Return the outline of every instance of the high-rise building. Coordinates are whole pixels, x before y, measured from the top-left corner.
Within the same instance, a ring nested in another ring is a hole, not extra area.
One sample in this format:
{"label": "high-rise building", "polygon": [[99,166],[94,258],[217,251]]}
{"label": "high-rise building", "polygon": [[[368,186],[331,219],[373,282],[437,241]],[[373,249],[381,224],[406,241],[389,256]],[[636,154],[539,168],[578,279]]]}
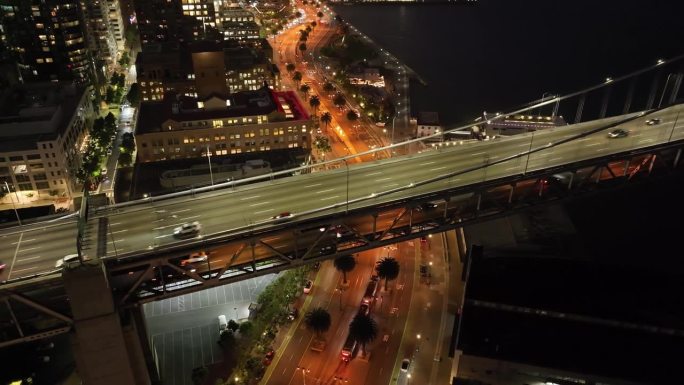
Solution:
{"label": "high-rise building", "polygon": [[258,89],[265,83],[276,89],[280,87],[280,78],[278,68],[271,63],[264,50],[250,47],[231,46],[221,43],[203,41],[178,44],[166,43],[148,44],[138,56],[136,62],[138,82],[141,88],[143,101],[162,100],[166,91],[172,91],[189,96],[197,96],[202,98],[213,93],[225,94]]}
{"label": "high-rise building", "polygon": [[134,0],[137,23],[140,35],[140,41],[142,46],[152,43],[161,42],[173,42],[193,40],[198,35],[201,28],[201,22],[193,16],[187,16],[183,15],[181,7],[180,0]]}
{"label": "high-rise building", "polygon": [[106,0],[86,0],[82,2],[87,35],[88,46],[95,59],[100,61],[107,65],[111,65],[116,61],[118,48],[113,30],[110,26],[109,6]]}
{"label": "high-rise building", "polygon": [[108,16],[109,22],[109,26],[114,36],[116,42],[117,48],[120,51],[124,49],[125,43],[125,32],[122,12],[119,0],[106,0],[107,6]]}
{"label": "high-rise building", "polygon": [[71,195],[75,188],[75,174],[80,167],[87,134],[86,118],[93,113],[90,97],[90,88],[83,88],[61,82],[47,82],[21,85],[0,90],[0,184],[7,183],[13,193],[12,200],[27,204],[31,199]]}
{"label": "high-rise building", "polygon": [[37,81],[71,79],[78,83],[85,83],[91,68],[91,64],[85,35],[81,7],[78,0],[0,0],[0,44],[6,58],[17,64],[18,70],[23,81]]}

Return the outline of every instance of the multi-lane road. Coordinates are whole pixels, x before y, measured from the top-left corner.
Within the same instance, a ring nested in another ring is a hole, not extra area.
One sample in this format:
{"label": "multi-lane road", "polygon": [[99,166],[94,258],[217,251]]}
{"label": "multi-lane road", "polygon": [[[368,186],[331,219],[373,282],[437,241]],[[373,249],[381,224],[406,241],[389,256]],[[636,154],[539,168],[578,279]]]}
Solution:
{"label": "multi-lane road", "polygon": [[[610,129],[555,146],[548,145],[626,118],[621,116],[550,129],[527,134],[480,142],[471,142],[412,155],[348,166],[338,169],[261,182],[245,186],[156,201],[143,201],[127,206],[113,206],[98,213],[92,213],[89,221],[90,241],[86,253],[94,256],[98,217],[109,217],[107,257],[114,257],[131,254],[180,241],[173,237],[173,228],[185,222],[200,221],[203,225],[202,236],[240,231],[249,228],[270,226],[274,215],[287,211],[295,214],[294,220],[343,211],[347,200],[357,200],[349,207],[368,207],[402,197],[411,196],[518,174],[573,162],[684,139],[684,122],[677,119],[684,106],[678,105],[648,115],[630,114],[638,118],[619,126],[630,133],[625,138],[609,138],[607,134]],[[4,280],[33,274],[53,269],[56,259],[75,253],[76,226],[72,223],[45,224],[7,229],[0,232],[0,238],[7,246],[0,251],[0,259],[8,265],[0,278]],[[426,184],[420,182],[486,164],[489,166]],[[545,148],[529,156],[525,155],[500,163],[494,162],[541,147]],[[646,119],[660,118],[659,124],[648,126]],[[382,196],[387,190],[396,192]]]}

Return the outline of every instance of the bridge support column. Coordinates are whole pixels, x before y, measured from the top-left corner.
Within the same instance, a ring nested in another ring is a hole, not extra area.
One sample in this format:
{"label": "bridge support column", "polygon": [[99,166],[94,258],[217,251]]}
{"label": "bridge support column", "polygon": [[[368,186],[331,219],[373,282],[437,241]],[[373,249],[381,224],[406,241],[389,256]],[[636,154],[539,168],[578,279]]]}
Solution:
{"label": "bridge support column", "polygon": [[374,213],[373,216],[372,231],[373,239],[375,239],[376,230],[377,228],[377,224],[378,214],[376,213]]}
{"label": "bridge support column", "polygon": [[141,385],[149,385],[151,382],[142,347],[134,326],[131,326],[130,317],[121,317],[114,304],[110,286],[105,273],[101,265],[86,265],[64,270],[63,275],[65,289],[70,299],[74,322],[74,333],[70,336],[79,374],[84,385],[118,385],[122,384]]}

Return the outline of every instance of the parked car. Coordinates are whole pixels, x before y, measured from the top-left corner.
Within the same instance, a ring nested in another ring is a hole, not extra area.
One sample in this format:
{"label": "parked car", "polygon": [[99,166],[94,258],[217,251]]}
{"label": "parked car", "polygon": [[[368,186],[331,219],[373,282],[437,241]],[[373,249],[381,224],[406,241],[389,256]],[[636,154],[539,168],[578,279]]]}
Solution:
{"label": "parked car", "polygon": [[293,309],[289,311],[288,316],[288,320],[292,321],[296,319],[298,316],[299,315],[298,308],[293,308]]}
{"label": "parked car", "polygon": [[425,211],[430,211],[436,209],[438,206],[438,204],[433,202],[425,202],[416,207],[416,210],[420,212]]}
{"label": "parked car", "polygon": [[404,358],[406,359],[403,359],[401,364],[401,368],[400,368],[402,372],[407,372],[410,366],[411,362],[409,358]]}
{"label": "parked car", "polygon": [[662,121],[658,118],[654,118],[652,119],[646,120],[646,125],[651,126],[659,124]]}
{"label": "parked car", "polygon": [[190,223],[186,223],[180,226],[175,228],[173,233],[174,237],[179,238],[183,238],[185,237],[198,235],[201,229],[201,224],[197,221]]}
{"label": "parked car", "polygon": [[421,277],[425,278],[429,278],[431,275],[429,266],[425,264],[421,264],[420,267],[420,273]]}
{"label": "parked car", "polygon": [[365,303],[362,303],[359,308],[358,314],[368,315],[370,311],[369,305]]}
{"label": "parked car", "polygon": [[313,281],[309,280],[305,283],[305,284],[303,288],[303,293],[305,294],[309,294],[311,290],[313,285]]}
{"label": "parked car", "polygon": [[3,261],[0,261],[0,270],[1,272],[4,268],[5,270],[6,265]]}
{"label": "parked car", "polygon": [[274,357],[275,353],[276,352],[272,349],[270,349],[265,355],[263,361],[262,361],[264,366],[269,366],[272,361]]}

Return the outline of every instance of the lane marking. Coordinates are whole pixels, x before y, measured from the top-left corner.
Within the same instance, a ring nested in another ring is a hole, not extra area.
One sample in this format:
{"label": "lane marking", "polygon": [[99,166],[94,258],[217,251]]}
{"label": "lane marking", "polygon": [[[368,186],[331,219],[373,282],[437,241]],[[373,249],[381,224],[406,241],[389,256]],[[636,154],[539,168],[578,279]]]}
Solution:
{"label": "lane marking", "polygon": [[307,185],[303,187],[315,187],[323,185],[320,183],[317,184]]}
{"label": "lane marking", "polygon": [[443,167],[439,167],[430,169],[431,171],[435,171],[447,168],[449,166],[441,166]]}
{"label": "lane marking", "polygon": [[180,218],[178,219],[182,221],[192,219],[200,217],[200,215],[194,215],[196,216],[191,216],[183,218]]}
{"label": "lane marking", "polygon": [[365,176],[372,176],[382,174],[382,172],[372,172],[374,173],[365,174]]}
{"label": "lane marking", "polygon": [[254,207],[263,205],[271,203],[269,202],[258,202],[260,203],[250,204],[249,207]]}
{"label": "lane marking", "polygon": [[322,201],[334,199],[340,197],[337,195],[335,196],[324,198],[319,199],[322,200]]}
{"label": "lane marking", "polygon": [[[8,280],[11,276],[12,272],[16,259],[20,245],[18,243],[13,257],[12,265],[11,263],[10,269],[8,273]],[[21,241],[23,237],[23,231],[20,235],[18,242],[21,243]]]}
{"label": "lane marking", "polygon": [[[26,242],[35,241],[35,239],[29,239],[27,240],[20,241],[25,243]],[[20,243],[18,240],[17,242],[13,242],[10,244],[15,245],[16,245]]]}
{"label": "lane marking", "polygon": [[[30,270],[36,269],[37,267],[38,266],[33,266],[35,267],[32,267],[21,269],[14,270],[14,272],[20,272]],[[8,277],[9,279],[9,276]]]}
{"label": "lane marking", "polygon": [[19,251],[23,252],[33,250],[41,248],[40,246],[36,246],[38,247],[26,248]]}
{"label": "lane marking", "polygon": [[42,257],[40,256],[36,256],[34,257],[30,257],[18,259],[17,262],[23,261],[27,261],[37,259]]}
{"label": "lane marking", "polygon": [[420,164],[423,165],[428,165],[436,163],[436,161],[429,161],[431,162],[427,162]]}
{"label": "lane marking", "polygon": [[332,188],[331,189],[323,190],[315,192],[315,194],[319,194],[333,191],[336,189]]}
{"label": "lane marking", "polygon": [[184,209],[171,212],[171,214],[175,214],[183,212],[191,211],[193,209],[187,208],[189,209]]}
{"label": "lane marking", "polygon": [[122,229],[124,230],[110,231],[110,234],[114,234],[123,232],[127,232],[128,230],[126,229]]}
{"label": "lane marking", "polygon": [[238,199],[242,201],[244,200],[247,200],[259,198],[261,197],[258,195],[254,196],[243,198]]}
{"label": "lane marking", "polygon": [[274,209],[267,209],[269,210],[264,210],[255,212],[254,214],[259,214],[263,213],[270,212],[274,211]]}
{"label": "lane marking", "polygon": [[393,178],[391,177],[387,177],[385,178],[377,179],[376,182],[387,181],[385,180],[390,180]]}

